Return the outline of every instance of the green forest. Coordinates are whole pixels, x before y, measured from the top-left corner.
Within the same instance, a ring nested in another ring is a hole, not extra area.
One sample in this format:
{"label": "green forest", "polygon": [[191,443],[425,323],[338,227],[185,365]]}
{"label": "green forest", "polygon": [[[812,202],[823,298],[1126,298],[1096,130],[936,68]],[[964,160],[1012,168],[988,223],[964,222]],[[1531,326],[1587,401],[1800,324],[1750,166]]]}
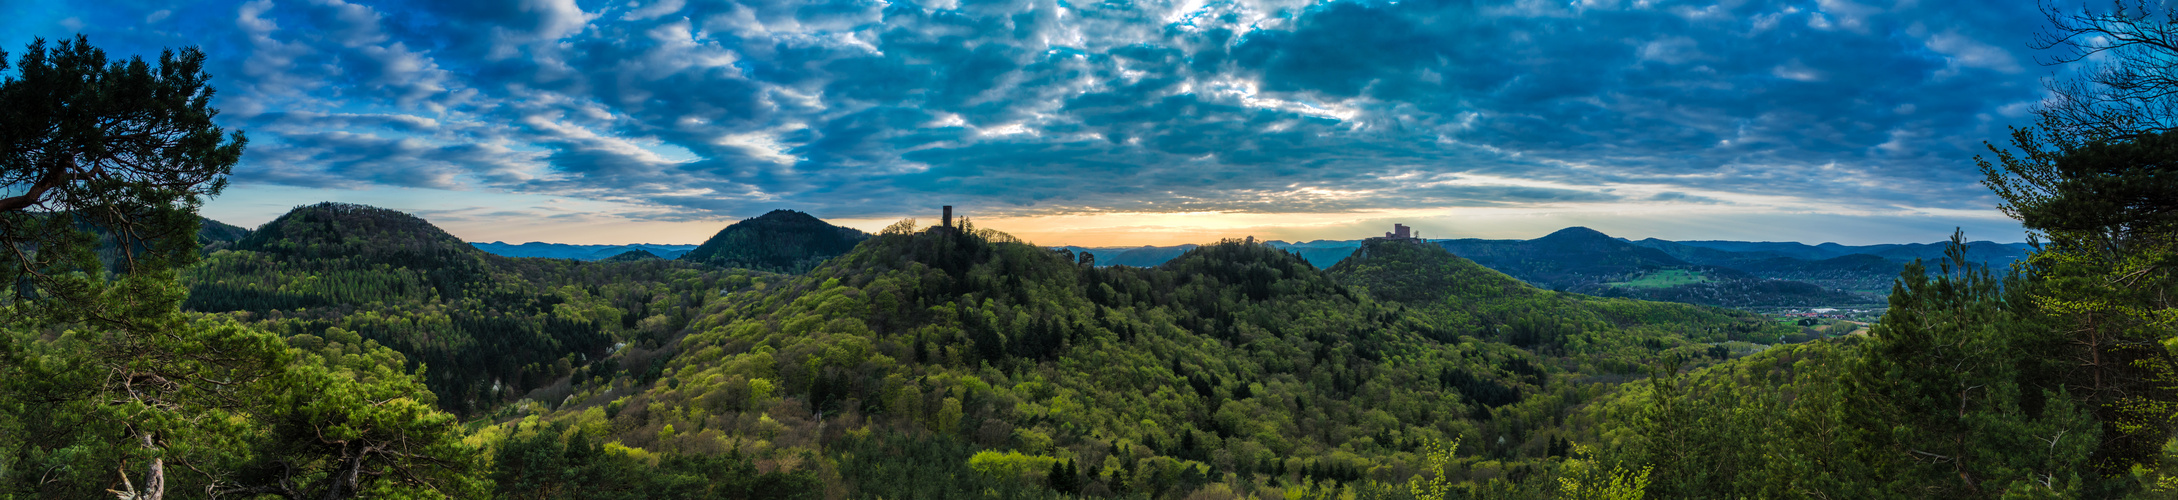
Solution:
{"label": "green forest", "polygon": [[[1096,256],[1042,247],[966,222],[927,228],[908,218],[872,236],[784,209],[729,227],[681,260],[632,255],[598,261],[491,256],[410,213],[338,202],[301,206],[251,231],[202,220],[202,200],[219,194],[249,140],[214,125],[199,51],[113,64],[81,38],[24,52],[0,88],[3,179],[31,187],[0,201],[0,366],[0,498],[744,498],[819,499],[1090,498],[1160,499],[1751,498],[2167,498],[2178,496],[2178,191],[2178,132],[2087,133],[2052,122],[2020,130],[1978,162],[1999,209],[2033,231],[2037,251],[2007,269],[1980,264],[1957,233],[1945,259],[1909,264],[1890,286],[1887,312],[1867,328],[1808,328],[1746,311],[1544,290],[1418,239],[1374,238],[1328,269],[1252,238],[1203,244],[1155,267],[1095,266]],[[90,158],[163,158],[146,164],[55,160],[87,150]]]}

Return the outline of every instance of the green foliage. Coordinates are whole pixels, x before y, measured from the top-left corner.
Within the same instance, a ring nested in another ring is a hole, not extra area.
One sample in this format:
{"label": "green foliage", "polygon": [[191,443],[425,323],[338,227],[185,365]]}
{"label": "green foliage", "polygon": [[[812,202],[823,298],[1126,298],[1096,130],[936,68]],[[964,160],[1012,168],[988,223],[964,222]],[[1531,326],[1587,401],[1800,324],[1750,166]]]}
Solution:
{"label": "green foliage", "polygon": [[[1649,357],[1792,330],[1751,315],[1695,306],[1588,297],[1537,290],[1428,246],[1429,268],[1390,249],[1369,249],[1328,273],[1276,248],[1238,241],[1200,247],[1157,268],[1093,267],[1064,252],[1041,249],[965,225],[961,229],[890,230],[807,274],[768,289],[735,291],[690,325],[660,383],[642,387],[604,380],[573,388],[576,402],[544,416],[549,421],[585,422],[595,413],[610,439],[650,451],[734,453],[825,468],[796,457],[828,455],[849,488],[897,492],[888,478],[950,474],[963,484],[926,486],[922,498],[957,496],[963,491],[1074,492],[1094,496],[1178,496],[1312,484],[1310,491],[1405,493],[1432,441],[1482,443],[1459,460],[1492,462],[1488,467],[1440,467],[1440,477],[1454,484],[1511,472],[1545,486],[1569,444],[1546,428],[1607,385],[1565,381],[1637,371]],[[1421,302],[1392,302],[1372,296],[1404,287]],[[908,459],[917,447],[957,447],[945,456]],[[1477,337],[1524,339],[1518,347]],[[865,446],[889,451],[859,456]]]}
{"label": "green foliage", "polygon": [[[1410,317],[1420,321],[1434,339],[1449,342],[1465,336],[1512,344],[1540,354],[1579,357],[1584,365],[1576,371],[1595,373],[1631,373],[1663,353],[1692,353],[1729,340],[1774,343],[1791,331],[1751,314],[1703,306],[1603,298],[1541,290],[1430,245],[1394,240],[1375,240],[1366,244],[1352,256],[1326,272],[1383,300],[1401,304]],[[1463,380],[1459,373],[1451,373],[1447,379]]]}
{"label": "green foliage", "polygon": [[2073,142],[2079,137],[2046,123],[2038,129],[2014,129],[2012,144],[2018,153],[1991,147],[1995,162],[1977,157],[1988,184],[2004,201],[1999,208],[2050,239],[2030,259],[2026,268],[2033,279],[2032,306],[2022,310],[2041,324],[2049,351],[2073,362],[2050,361],[2049,378],[2094,407],[2103,434],[2093,458],[2100,475],[2110,476],[2165,469],[2174,457],[2163,450],[2178,430],[2178,337],[2178,276],[2171,271],[2178,260],[2178,204],[2174,204],[2170,159],[2178,150],[2178,133],[2160,132],[2105,136],[2088,143]]}
{"label": "green foliage", "polygon": [[1676,286],[1710,282],[1709,278],[1698,272],[1682,269],[1663,269],[1640,274],[1623,282],[1606,283],[1606,286],[1640,288],[1664,288]]}
{"label": "green foliage", "polygon": [[1020,478],[1027,477],[1034,473],[1047,473],[1051,467],[1056,466],[1061,460],[1052,457],[1036,455],[1026,455],[1015,451],[1003,452],[985,450],[977,452],[968,459],[969,467],[979,473],[995,478]]}
{"label": "green foliage", "polygon": [[[1558,498],[1567,499],[1626,500],[1639,500],[1645,497],[1649,484],[1649,476],[1653,468],[1648,466],[1633,468],[1622,465],[1608,465],[1592,459],[1569,459],[1563,462],[1564,471],[1558,479],[1560,485]],[[1582,455],[1590,454],[1585,447],[1575,446],[1574,453]]]}
{"label": "green foliage", "polygon": [[1678,366],[1664,365],[1647,383],[1626,386],[1575,422],[1596,422],[1591,434],[1611,455],[1654,466],[1647,492],[1660,497],[1880,497],[1903,491],[1944,498],[1982,498],[2002,495],[2059,496],[2106,494],[2113,486],[2086,466],[2100,433],[2092,414],[2049,377],[2048,340],[2039,323],[2015,312],[2028,305],[2027,283],[2016,277],[2005,280],[1965,259],[1963,248],[1957,248],[1933,277],[1918,263],[1908,266],[1892,296],[1891,309],[1869,335],[1775,347],[1758,354],[1682,375]]}
{"label": "green foliage", "polygon": [[2178,346],[2178,315],[2169,300],[2178,287],[2169,270],[2178,245],[2167,164],[2178,142],[2166,134],[2141,134],[2079,145],[2067,131],[2015,130],[2016,153],[2001,150],[1981,164],[2005,211],[2051,239],[2012,273],[2001,276],[1970,259],[1962,236],[1956,236],[1932,274],[1920,261],[1908,265],[1892,289],[1888,312],[1866,335],[1780,347],[1685,375],[1674,365],[1655,372],[1649,384],[1625,386],[1573,420],[1570,426],[1634,462],[1655,464],[1646,492],[1660,496],[1860,498],[1902,495],[1943,498],[2156,496],[2172,492],[2173,429],[2178,423],[2178,374],[2171,349]]}
{"label": "green foliage", "polygon": [[1422,447],[1424,458],[1422,471],[1408,481],[1409,492],[1418,500],[1444,500],[1451,489],[1451,483],[1447,469],[1455,459],[1454,452],[1458,449],[1459,443],[1456,439],[1449,443],[1429,442]]}
{"label": "green foliage", "polygon": [[[1909,265],[1893,293],[1890,313],[1870,331],[1871,343],[1846,378],[1861,408],[1846,420],[1869,434],[1869,447],[1896,485],[1911,484],[1942,496],[1986,496],[1995,492],[2061,488],[2089,453],[2090,417],[2074,410],[2063,387],[2042,382],[2048,379],[2036,357],[2045,343],[2035,331],[2040,325],[2017,318],[2027,285],[2015,279],[2009,284],[1965,260],[1962,240],[1955,238],[1954,250],[1932,280],[1918,262]],[[2020,478],[2042,478],[2039,483]]]}
{"label": "green foliage", "polygon": [[0,491],[28,496],[101,497],[109,487],[155,498],[162,491],[196,491],[343,498],[366,494],[464,498],[482,492],[479,455],[461,441],[462,431],[451,416],[430,407],[431,396],[416,379],[400,370],[400,354],[352,337],[328,340],[312,349],[296,349],[269,333],[225,321],[180,319],[177,314],[158,322],[153,330],[70,330],[53,339],[16,329],[8,332],[9,359],[0,364],[0,449],[0,470],[31,472],[0,474]]}
{"label": "green foliage", "polygon": [[812,472],[760,472],[753,461],[734,452],[721,455],[653,454],[599,441],[588,433],[561,425],[549,425],[527,428],[497,445],[492,476],[498,486],[497,499],[701,499],[724,498],[760,499],[812,499],[821,497],[821,486]]}
{"label": "green foliage", "polygon": [[[1018,476],[987,473],[972,466],[973,457],[981,454],[972,443],[946,436],[919,436],[895,433],[850,435],[833,446],[841,478],[851,486],[847,497],[856,499],[933,500],[964,498],[995,498],[1018,499],[1061,498],[1059,493],[1081,480],[1078,476],[1070,479],[1048,479],[1053,488],[1048,489],[1023,481]],[[1072,467],[1062,467],[1061,471],[1072,471]]]}

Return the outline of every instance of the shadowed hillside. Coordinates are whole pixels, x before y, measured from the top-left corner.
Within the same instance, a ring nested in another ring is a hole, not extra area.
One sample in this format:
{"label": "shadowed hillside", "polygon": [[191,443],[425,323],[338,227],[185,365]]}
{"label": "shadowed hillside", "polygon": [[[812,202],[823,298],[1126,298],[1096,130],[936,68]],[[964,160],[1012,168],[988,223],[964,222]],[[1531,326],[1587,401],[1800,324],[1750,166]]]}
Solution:
{"label": "shadowed hillside", "polygon": [[654,254],[648,251],[640,249],[636,249],[617,254],[616,255],[599,260],[599,262],[627,262],[649,260],[662,260],[660,256]]}
{"label": "shadowed hillside", "polygon": [[793,273],[806,271],[827,259],[847,252],[870,235],[858,230],[834,226],[805,213],[782,209],[736,223],[725,228],[692,251],[682,256],[680,260],[730,267]]}

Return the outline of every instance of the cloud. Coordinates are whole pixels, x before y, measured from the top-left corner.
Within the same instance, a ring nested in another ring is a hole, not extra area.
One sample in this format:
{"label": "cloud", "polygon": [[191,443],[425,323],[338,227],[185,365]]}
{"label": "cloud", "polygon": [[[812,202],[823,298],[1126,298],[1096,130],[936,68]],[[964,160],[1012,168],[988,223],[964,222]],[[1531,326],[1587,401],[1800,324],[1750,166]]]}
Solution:
{"label": "cloud", "polygon": [[1945,75],[1956,75],[1964,68],[1988,69],[2002,73],[2019,73],[2023,70],[2016,57],[2003,49],[1954,32],[1946,32],[1930,36],[1925,43],[1927,48],[1944,55],[1951,67],[1946,70]]}
{"label": "cloud", "polygon": [[[886,216],[924,205],[953,204],[991,213],[1243,211],[1288,212],[1459,207],[1579,207],[1652,203],[1874,212],[1902,207],[1987,208],[1969,158],[2022,117],[2013,107],[2040,96],[2018,37],[2040,22],[2031,6],[1868,5],[1840,0],[1577,2],[1414,0],[1149,0],[1140,2],[788,0],[574,2],[570,0],[407,1],[254,0],[193,6],[129,3],[113,13],[181,30],[157,36],[89,25],[94,42],[122,40],[116,51],[195,43],[211,53],[226,123],[249,131],[254,141],[237,181],[319,187],[405,186],[557,195],[657,209],[647,218],[744,216],[775,207],[818,209],[839,216]],[[1524,180],[1500,185],[1430,184],[1448,174]],[[55,19],[103,15],[81,5],[50,15]],[[217,14],[222,24],[190,23]]]}

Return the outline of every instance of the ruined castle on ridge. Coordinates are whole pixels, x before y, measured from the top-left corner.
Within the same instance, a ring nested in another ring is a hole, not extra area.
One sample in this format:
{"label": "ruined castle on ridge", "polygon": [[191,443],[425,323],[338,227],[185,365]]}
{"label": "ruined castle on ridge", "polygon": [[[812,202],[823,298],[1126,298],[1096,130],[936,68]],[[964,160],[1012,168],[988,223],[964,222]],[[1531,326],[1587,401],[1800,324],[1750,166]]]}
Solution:
{"label": "ruined castle on ridge", "polygon": [[1414,233],[1411,227],[1394,223],[1394,231],[1385,233],[1382,239],[1397,240],[1420,241],[1421,238],[1418,233]]}

